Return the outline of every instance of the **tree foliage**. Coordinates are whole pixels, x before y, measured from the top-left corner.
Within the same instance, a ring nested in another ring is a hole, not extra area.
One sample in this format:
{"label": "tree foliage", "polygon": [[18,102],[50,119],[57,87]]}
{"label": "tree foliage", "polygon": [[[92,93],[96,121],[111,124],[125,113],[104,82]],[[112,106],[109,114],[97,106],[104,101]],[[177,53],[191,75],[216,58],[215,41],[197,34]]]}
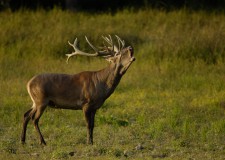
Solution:
{"label": "tree foliage", "polygon": [[134,0],[113,0],[109,1],[103,0],[31,0],[0,0],[0,10],[7,8],[9,8],[14,11],[23,8],[25,8],[33,10],[40,8],[49,9],[53,8],[56,6],[65,9],[80,10],[96,12],[109,11],[115,11],[120,9],[129,7],[130,8],[147,8],[145,7],[154,8],[158,8],[168,10],[178,9],[183,8],[187,8],[193,10],[197,10],[199,9],[212,11],[210,10],[224,11],[225,5],[225,0],[197,0],[199,1],[193,0],[138,0],[140,1]]}

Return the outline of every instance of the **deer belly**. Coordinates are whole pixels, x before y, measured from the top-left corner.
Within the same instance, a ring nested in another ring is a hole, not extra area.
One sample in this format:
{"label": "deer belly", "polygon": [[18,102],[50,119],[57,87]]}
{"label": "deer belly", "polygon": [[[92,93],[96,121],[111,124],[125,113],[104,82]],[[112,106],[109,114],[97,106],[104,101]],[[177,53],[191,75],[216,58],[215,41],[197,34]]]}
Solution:
{"label": "deer belly", "polygon": [[70,109],[77,110],[82,109],[82,107],[84,103],[84,102],[80,100],[72,101],[66,101],[62,99],[58,99],[54,100],[50,100],[49,102],[49,106],[53,108],[66,109]]}

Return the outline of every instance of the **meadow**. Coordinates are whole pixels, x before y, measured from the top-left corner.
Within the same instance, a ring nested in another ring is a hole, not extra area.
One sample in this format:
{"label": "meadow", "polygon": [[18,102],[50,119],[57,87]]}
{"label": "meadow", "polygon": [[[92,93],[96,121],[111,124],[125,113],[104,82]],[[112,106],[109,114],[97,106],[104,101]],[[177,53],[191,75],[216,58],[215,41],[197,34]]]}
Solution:
{"label": "meadow", "polygon": [[[49,11],[40,10],[34,11],[0,12],[0,138],[0,159],[211,159],[225,159],[225,14],[199,11],[192,12],[185,9],[167,12],[160,10],[138,10],[126,9],[113,13],[94,14],[90,13],[63,11],[57,8]],[[113,94],[98,111],[95,118],[94,145],[86,145],[86,129],[82,111],[58,110],[47,108],[40,120],[40,127],[48,146],[41,146],[36,132],[31,122],[28,126],[26,145],[20,144],[23,114],[33,105],[26,90],[26,84],[31,77],[37,74],[53,72],[73,74],[86,70],[97,70],[105,67],[108,63],[102,58],[72,57],[67,65],[65,54],[73,52],[67,41],[72,41],[77,37],[79,41],[79,47],[86,51],[92,51],[85,41],[84,36],[89,37],[90,41],[97,46],[102,46],[101,35],[118,35],[126,41],[126,45],[133,45],[136,59],[123,78]]]}

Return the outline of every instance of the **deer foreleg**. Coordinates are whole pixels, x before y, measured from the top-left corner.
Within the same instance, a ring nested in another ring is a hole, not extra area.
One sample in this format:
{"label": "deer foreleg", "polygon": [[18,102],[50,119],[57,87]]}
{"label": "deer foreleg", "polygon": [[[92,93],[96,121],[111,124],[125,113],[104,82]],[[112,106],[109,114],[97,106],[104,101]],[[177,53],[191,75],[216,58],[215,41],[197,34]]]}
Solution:
{"label": "deer foreleg", "polygon": [[93,144],[93,137],[94,121],[96,111],[94,110],[95,111],[90,111],[86,109],[83,110],[84,113],[87,127],[87,144]]}

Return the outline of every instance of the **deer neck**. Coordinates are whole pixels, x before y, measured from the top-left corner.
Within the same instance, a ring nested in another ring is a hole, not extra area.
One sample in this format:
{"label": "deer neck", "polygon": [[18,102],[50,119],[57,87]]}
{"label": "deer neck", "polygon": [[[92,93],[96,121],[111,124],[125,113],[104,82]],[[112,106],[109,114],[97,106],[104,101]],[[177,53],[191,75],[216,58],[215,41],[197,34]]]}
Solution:
{"label": "deer neck", "polygon": [[119,74],[119,68],[117,64],[113,63],[112,62],[109,66],[103,69],[96,73],[96,76],[99,83],[104,85],[105,92],[110,95],[111,95],[119,83],[122,76],[122,75]]}

